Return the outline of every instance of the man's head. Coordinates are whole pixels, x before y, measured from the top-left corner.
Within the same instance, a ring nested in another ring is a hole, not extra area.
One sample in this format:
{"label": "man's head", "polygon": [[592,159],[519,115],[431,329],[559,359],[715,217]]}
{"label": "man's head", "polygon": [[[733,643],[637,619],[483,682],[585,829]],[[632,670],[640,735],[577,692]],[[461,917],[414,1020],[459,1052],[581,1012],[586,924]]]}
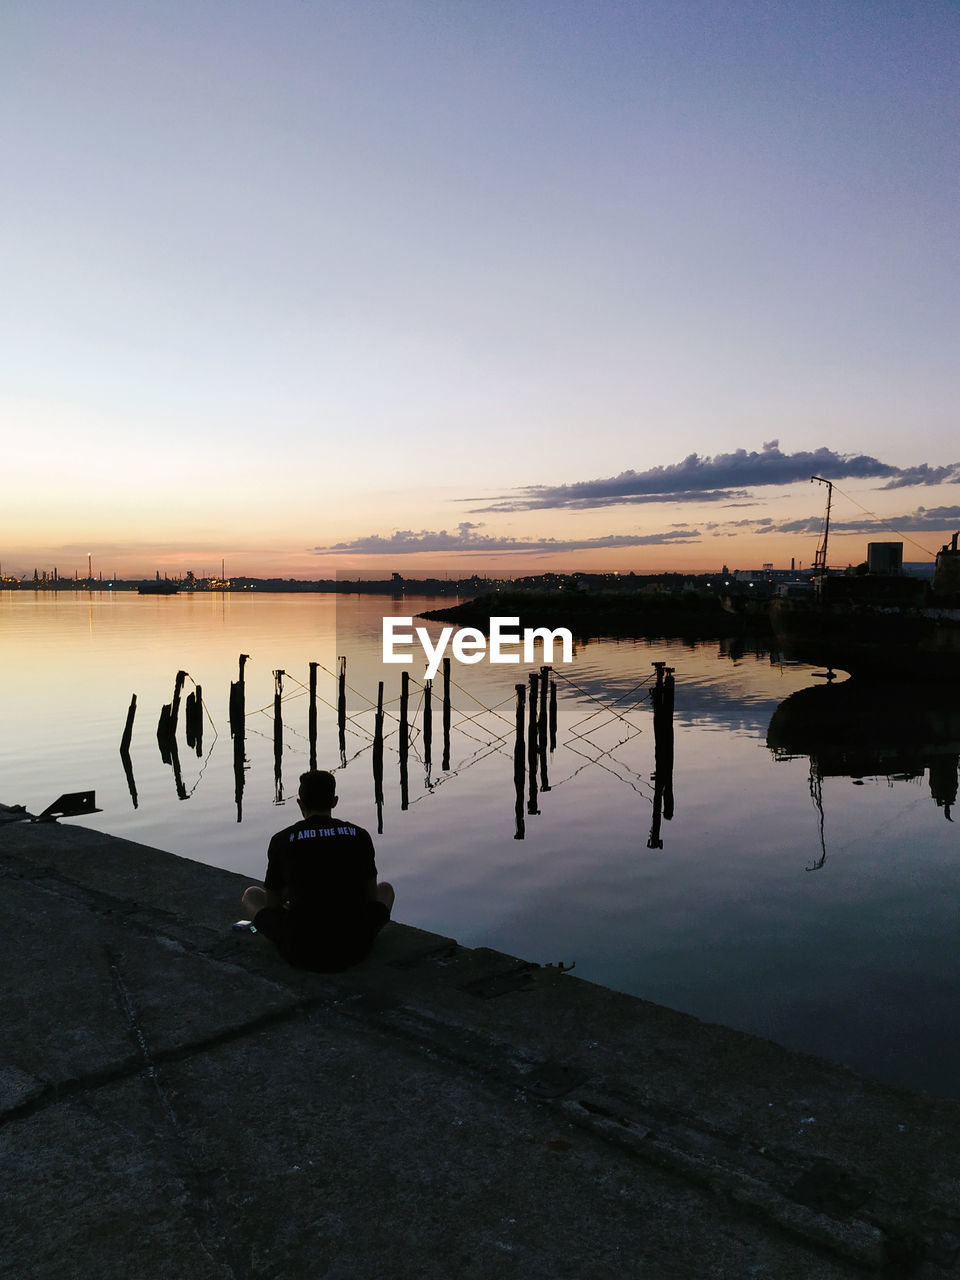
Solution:
{"label": "man's head", "polygon": [[335,778],[329,771],[311,770],[300,775],[299,784],[298,801],[304,813],[315,812],[329,812],[336,805],[337,799]]}

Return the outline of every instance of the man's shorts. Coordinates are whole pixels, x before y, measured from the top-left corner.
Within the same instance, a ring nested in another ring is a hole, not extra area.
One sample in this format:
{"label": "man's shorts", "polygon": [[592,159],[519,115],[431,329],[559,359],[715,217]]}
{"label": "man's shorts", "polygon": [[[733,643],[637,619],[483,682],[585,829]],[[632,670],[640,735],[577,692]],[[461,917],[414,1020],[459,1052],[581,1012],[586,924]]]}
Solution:
{"label": "man's shorts", "polygon": [[272,941],[287,962],[297,967],[319,972],[335,972],[344,970],[360,962],[369,954],[376,936],[390,918],[388,909],[383,902],[366,902],[361,915],[345,930],[341,921],[324,929],[306,929],[296,921],[292,913],[285,908],[267,907],[257,913],[252,922],[257,930]]}

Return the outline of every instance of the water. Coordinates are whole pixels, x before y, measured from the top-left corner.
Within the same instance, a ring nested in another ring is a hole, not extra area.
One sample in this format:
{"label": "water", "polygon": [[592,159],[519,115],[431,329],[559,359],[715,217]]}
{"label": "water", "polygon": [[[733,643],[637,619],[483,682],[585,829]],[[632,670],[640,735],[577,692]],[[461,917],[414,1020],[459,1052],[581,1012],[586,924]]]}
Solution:
{"label": "water", "polygon": [[[408,805],[402,808],[396,729],[401,668],[380,664],[380,617],[437,604],[377,597],[201,595],[164,598],[104,593],[47,595],[23,591],[0,594],[0,633],[4,678],[1,800],[38,812],[63,792],[95,788],[100,813],[72,821],[260,878],[269,835],[296,818],[296,778],[308,765],[308,663],[319,662],[318,763],[337,770],[341,813],[374,832],[380,870],[398,889],[397,917],[407,923],[545,963],[575,964],[576,975],[845,1063],[889,1082],[960,1097],[960,982],[957,975],[958,824],[946,821],[942,780],[957,768],[945,712],[957,694],[943,694],[928,718],[938,776],[896,760],[853,767],[824,752],[819,784],[806,753],[773,752],[765,742],[772,715],[787,696],[817,684],[811,668],[751,653],[733,657],[718,644],[602,640],[579,647],[572,665],[558,669],[558,741],[547,759],[549,790],[538,793],[533,814],[523,785],[524,838],[518,840],[513,750],[515,682],[527,680],[527,667],[455,664],[450,769],[441,768],[440,680],[435,683],[433,766],[423,765],[419,685],[413,683]],[[654,660],[676,669],[674,816],[659,825],[662,848],[652,847],[654,736],[648,689]],[[207,719],[199,757],[179,738],[179,780],[158,749],[155,726],[179,668],[203,688]],[[239,811],[227,701],[240,653],[246,653],[246,738]],[[371,763],[377,681],[385,681],[388,721],[380,834]],[[347,654],[348,720],[341,768],[335,707],[337,654]],[[128,780],[117,751],[131,696],[138,698]],[[273,704],[276,669],[284,670],[279,770],[274,735]],[[883,706],[864,734],[873,749],[886,730]]]}

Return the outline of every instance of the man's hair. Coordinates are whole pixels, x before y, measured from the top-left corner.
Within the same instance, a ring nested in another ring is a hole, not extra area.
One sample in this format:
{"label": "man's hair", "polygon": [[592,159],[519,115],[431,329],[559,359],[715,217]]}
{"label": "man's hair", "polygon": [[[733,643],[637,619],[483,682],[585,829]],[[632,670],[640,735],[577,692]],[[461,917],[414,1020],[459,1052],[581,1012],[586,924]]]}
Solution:
{"label": "man's hair", "polygon": [[336,782],[334,777],[330,772],[318,770],[311,770],[300,775],[299,784],[299,799],[309,808],[324,809],[330,807],[336,797]]}

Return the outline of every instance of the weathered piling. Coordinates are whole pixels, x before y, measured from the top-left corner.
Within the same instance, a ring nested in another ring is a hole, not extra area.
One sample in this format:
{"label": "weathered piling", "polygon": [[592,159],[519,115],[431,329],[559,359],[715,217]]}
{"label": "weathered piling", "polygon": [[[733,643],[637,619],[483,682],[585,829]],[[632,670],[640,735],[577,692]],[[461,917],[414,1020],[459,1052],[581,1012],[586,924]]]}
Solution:
{"label": "weathered piling", "polygon": [[401,762],[406,763],[409,749],[409,674],[404,671],[401,675],[401,687],[399,717],[399,753]]}
{"label": "weathered piling", "polygon": [[178,721],[180,702],[183,686],[188,673],[181,670],[176,673],[173,697],[170,704],[166,704],[162,707],[157,729],[157,735],[162,745],[175,737]]}
{"label": "weathered piling", "polygon": [[442,769],[447,772],[450,767],[450,748],[451,704],[450,681],[451,660],[448,656],[443,661],[443,687],[442,720],[443,751],[442,758]]}
{"label": "weathered piling", "polygon": [[239,670],[237,682],[231,682],[229,698],[229,716],[231,735],[243,737],[245,730],[245,688],[244,667],[250,656],[245,654],[239,654]]}
{"label": "weathered piling", "polygon": [[526,686],[519,682],[515,685],[516,695],[516,725],[514,755],[515,810],[516,823],[515,839],[523,839],[525,835],[524,802],[525,772],[525,751],[524,734]]}
{"label": "weathered piling", "polygon": [[557,690],[556,681],[551,679],[550,684],[549,717],[549,748],[551,752],[556,751],[558,722],[557,715]]}
{"label": "weathered piling", "polygon": [[422,717],[424,763],[428,774],[431,766],[432,758],[432,680],[424,680],[424,697]]}
{"label": "weathered piling", "polygon": [[177,728],[181,696],[187,673],[181,670],[177,673],[170,713],[170,730],[172,734],[175,734]]}
{"label": "weathered piling", "polygon": [[137,695],[134,693],[131,698],[121,739],[120,748],[121,755],[128,755],[132,736],[133,727],[137,705]]}
{"label": "weathered piling", "polygon": [[309,698],[308,721],[308,733],[310,760],[309,768],[314,772],[317,768],[317,672],[319,664],[312,660],[309,664]]}

